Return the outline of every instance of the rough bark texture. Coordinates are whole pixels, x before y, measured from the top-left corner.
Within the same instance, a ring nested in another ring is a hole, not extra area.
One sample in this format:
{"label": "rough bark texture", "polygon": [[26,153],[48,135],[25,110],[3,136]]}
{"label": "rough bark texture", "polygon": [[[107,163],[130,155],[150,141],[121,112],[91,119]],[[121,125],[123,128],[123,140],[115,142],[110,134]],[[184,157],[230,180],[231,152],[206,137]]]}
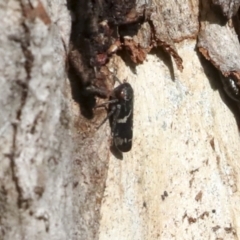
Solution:
{"label": "rough bark texture", "polygon": [[212,0],[213,4],[215,4],[215,5],[220,7],[222,12],[224,15],[225,16],[229,19],[235,15],[238,11],[240,5],[240,1],[238,0]]}
{"label": "rough bark texture", "polygon": [[[72,216],[72,200],[71,161],[72,150],[70,133],[72,124],[68,108],[70,96],[65,89],[67,85],[65,69],[65,61],[66,53],[62,42],[68,43],[68,39],[70,27],[70,18],[63,1],[5,1],[0,4],[1,29],[0,44],[1,59],[0,64],[1,73],[0,114],[0,157],[1,161],[0,174],[0,239],[70,239],[72,228],[68,223]],[[62,20],[65,25],[61,25]]]}
{"label": "rough bark texture", "polygon": [[[96,131],[96,127],[106,115],[105,110],[98,109],[94,113],[94,118],[90,120],[82,116],[78,103],[72,100],[72,94],[79,91],[75,84],[67,79],[65,63],[67,56],[71,24],[70,14],[64,1],[13,1],[0,2],[0,15],[3,27],[0,37],[0,52],[2,57],[0,61],[0,109],[0,239],[8,240],[33,239],[103,239],[238,239],[240,234],[240,201],[239,186],[240,182],[239,119],[239,109],[236,101],[232,101],[223,90],[220,75],[227,77],[233,74],[239,84],[238,72],[240,67],[236,56],[239,50],[238,31],[239,22],[237,16],[228,22],[220,11],[216,13],[214,7],[207,1],[167,1],[155,0],[147,19],[133,36],[124,35],[121,44],[129,50],[130,58],[119,50],[119,54],[112,54],[107,65],[110,70],[117,69],[116,74],[120,79],[126,78],[135,90],[133,150],[123,154],[123,160],[117,159],[109,150],[110,131],[108,122]],[[127,16],[128,21],[137,16],[132,11]],[[143,1],[137,1],[137,6],[143,5]],[[138,8],[137,14],[142,14],[142,8]],[[117,21],[124,21],[121,15]]]}

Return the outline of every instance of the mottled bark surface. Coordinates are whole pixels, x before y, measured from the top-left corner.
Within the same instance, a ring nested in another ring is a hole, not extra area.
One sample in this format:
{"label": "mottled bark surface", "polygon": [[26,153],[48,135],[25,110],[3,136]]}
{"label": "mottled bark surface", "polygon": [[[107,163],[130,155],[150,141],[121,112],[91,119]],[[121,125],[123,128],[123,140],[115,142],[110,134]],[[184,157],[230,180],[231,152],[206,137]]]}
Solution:
{"label": "mottled bark surface", "polygon": [[[72,216],[72,202],[71,159],[72,152],[70,132],[72,127],[72,123],[69,111],[69,101],[70,97],[65,89],[68,84],[66,80],[65,63],[66,53],[62,42],[68,43],[68,39],[70,27],[70,18],[63,1],[5,1],[0,4],[1,29],[0,44],[1,59],[0,63],[1,77],[0,103],[1,107],[0,120],[0,160],[0,239],[70,239],[72,228],[68,223]],[[65,25],[60,25],[62,21]]]}
{"label": "mottled bark surface", "polygon": [[[64,1],[12,1],[0,2],[0,14],[3,26],[0,38],[1,69],[0,87],[0,239],[57,239],[103,239],[238,239],[240,228],[239,185],[240,181],[239,122],[239,112],[238,103],[230,99],[223,90],[221,77],[233,77],[239,87],[239,66],[237,54],[239,50],[238,12],[236,14],[237,1],[230,1],[232,5],[225,11],[226,1],[213,1],[213,6],[207,1],[167,1],[156,0],[144,10],[146,1],[137,1],[136,11],[129,5],[130,13],[126,8],[118,18],[113,18],[119,9],[118,5],[106,16],[120,24],[140,18],[141,22],[134,34],[128,26],[120,27],[121,38],[109,42],[111,49],[117,45],[119,49],[116,55],[114,50],[106,63],[100,54],[95,60],[101,67],[101,74],[111,75],[114,70],[119,79],[127,79],[135,91],[133,142],[132,151],[123,154],[122,160],[116,158],[110,151],[110,131],[108,122],[96,131],[96,127],[106,115],[105,109],[94,110],[92,119],[85,118],[76,97],[83,98],[83,92],[75,80],[82,77],[82,70],[72,79],[70,70],[67,75],[66,63],[71,24],[71,15]],[[95,72],[89,67],[83,80],[88,82]],[[215,5],[222,5],[222,11],[215,11]],[[76,64],[86,67],[87,59]],[[87,56],[87,52],[80,52],[75,55]],[[84,14],[83,8],[78,10],[80,14]],[[234,19],[226,20],[234,15]]]}

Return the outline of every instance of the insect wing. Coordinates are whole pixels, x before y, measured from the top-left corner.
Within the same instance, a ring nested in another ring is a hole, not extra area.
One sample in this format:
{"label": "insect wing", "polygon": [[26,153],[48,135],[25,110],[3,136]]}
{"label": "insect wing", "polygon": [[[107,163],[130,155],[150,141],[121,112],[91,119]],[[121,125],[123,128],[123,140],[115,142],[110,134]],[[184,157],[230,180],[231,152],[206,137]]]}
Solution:
{"label": "insect wing", "polygon": [[[126,152],[130,151],[132,146],[133,128],[133,103],[134,99],[133,90],[130,84],[129,83],[125,83],[118,86],[115,90],[116,96],[119,100],[120,101],[116,104],[112,104],[109,106],[111,112],[111,109],[116,108],[116,109],[113,115],[110,119],[110,123],[112,134],[113,140],[116,147],[122,152]],[[125,97],[121,97],[117,94],[120,92],[122,93],[122,90],[125,94]]]}
{"label": "insect wing", "polygon": [[127,152],[131,150],[132,144],[133,130],[132,132],[133,122],[133,104],[130,104],[132,105],[127,107],[127,108],[122,107],[117,122],[115,130],[113,133],[114,143],[117,148],[121,151],[123,152]]}

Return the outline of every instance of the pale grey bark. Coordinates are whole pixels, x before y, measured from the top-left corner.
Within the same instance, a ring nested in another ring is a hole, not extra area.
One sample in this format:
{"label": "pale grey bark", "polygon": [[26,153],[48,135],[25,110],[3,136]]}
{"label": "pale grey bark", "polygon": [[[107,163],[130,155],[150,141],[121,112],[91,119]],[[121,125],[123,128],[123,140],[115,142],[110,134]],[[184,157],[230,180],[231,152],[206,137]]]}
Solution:
{"label": "pale grey bark", "polygon": [[[105,110],[98,110],[94,119],[89,120],[81,116],[78,104],[73,101],[65,67],[71,22],[70,15],[64,1],[34,1],[29,2],[11,0],[0,4],[2,31],[0,37],[1,69],[0,89],[0,239],[75,239],[238,239],[240,229],[239,182],[240,139],[235,114],[240,114],[231,105],[222,89],[218,71],[196,51],[198,29],[211,24],[199,17],[200,9],[199,1],[163,1],[155,1],[154,16],[156,35],[156,46],[162,46],[168,53],[157,48],[147,55],[146,59],[134,69],[117,55],[113,56],[108,66],[110,70],[117,69],[117,76],[121,79],[127,78],[135,90],[133,150],[123,155],[123,160],[116,159],[109,150],[110,130],[107,122],[97,132],[95,128],[105,115]],[[209,12],[204,16],[213,14]],[[180,65],[182,59],[182,71]]]}
{"label": "pale grey bark", "polygon": [[[68,39],[70,28],[70,19],[64,1],[11,1],[3,1],[0,5],[1,28],[0,45],[1,58],[0,63],[1,74],[0,101],[1,108],[0,119],[0,144],[1,148],[0,175],[0,239],[70,239],[72,227],[68,223],[72,216],[72,205],[71,158],[72,152],[70,131],[72,124],[69,108],[69,98],[66,90],[68,86],[65,69],[65,62],[66,54],[63,43],[68,44]],[[62,20],[65,25],[58,25]]]}

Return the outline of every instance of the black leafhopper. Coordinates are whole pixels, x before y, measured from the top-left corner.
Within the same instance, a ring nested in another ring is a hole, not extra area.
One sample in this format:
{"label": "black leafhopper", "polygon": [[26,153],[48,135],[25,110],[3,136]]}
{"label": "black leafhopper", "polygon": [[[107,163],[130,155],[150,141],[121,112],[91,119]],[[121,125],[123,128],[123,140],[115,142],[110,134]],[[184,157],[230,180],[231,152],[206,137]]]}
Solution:
{"label": "black leafhopper", "polygon": [[112,143],[116,148],[122,152],[126,152],[130,151],[132,146],[133,128],[133,108],[134,94],[133,89],[129,83],[125,82],[114,88],[111,93],[108,101],[96,107],[101,107],[108,104],[108,112],[107,116],[103,121],[99,127],[109,119],[111,129]]}
{"label": "black leafhopper", "polygon": [[232,99],[238,102],[240,102],[240,88],[237,83],[237,80],[234,79],[234,75],[232,78],[232,76],[224,77],[221,75],[221,79],[223,84],[223,87],[228,96]]}

